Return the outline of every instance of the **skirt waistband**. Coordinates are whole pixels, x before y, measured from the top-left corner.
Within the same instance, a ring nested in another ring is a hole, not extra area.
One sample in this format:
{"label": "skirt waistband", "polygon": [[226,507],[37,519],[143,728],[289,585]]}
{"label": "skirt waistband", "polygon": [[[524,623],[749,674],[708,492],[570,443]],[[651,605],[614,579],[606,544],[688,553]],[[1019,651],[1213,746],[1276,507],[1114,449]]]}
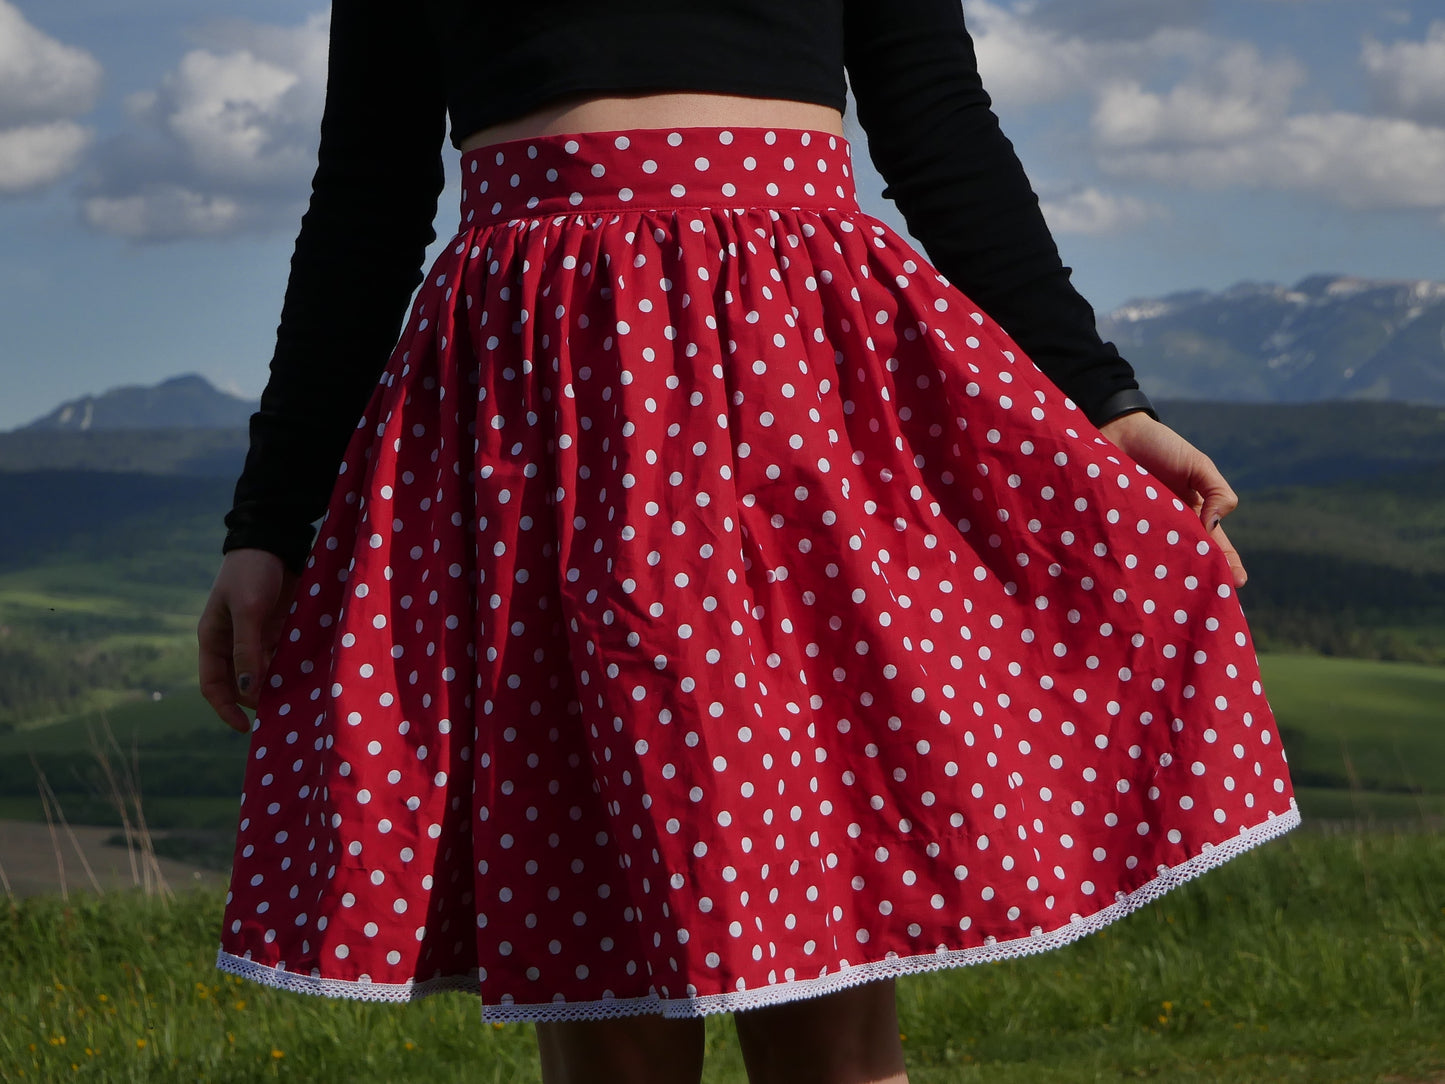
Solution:
{"label": "skirt waistband", "polygon": [[509,220],[585,212],[709,206],[858,210],[850,144],[847,138],[812,129],[721,126],[687,126],[541,135],[492,144],[463,155],[461,221],[463,230]]}

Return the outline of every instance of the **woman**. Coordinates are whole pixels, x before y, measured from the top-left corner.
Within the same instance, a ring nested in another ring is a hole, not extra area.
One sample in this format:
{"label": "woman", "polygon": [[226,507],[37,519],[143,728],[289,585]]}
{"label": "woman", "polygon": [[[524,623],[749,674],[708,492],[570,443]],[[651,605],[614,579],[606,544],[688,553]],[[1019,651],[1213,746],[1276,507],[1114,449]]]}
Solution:
{"label": "woman", "polygon": [[[314,194],[297,243],[278,342],[200,639],[202,686],[223,720],[253,737],[219,966],[274,987],[396,1001],[451,987],[479,993],[485,1020],[535,1021],[545,1080],[698,1081],[705,1013],[733,1010],[752,1080],[905,1081],[893,996],[895,976],[1063,945],[1299,820],[1238,598],[1245,574],[1219,523],[1237,499],[1210,460],[1163,424],[1071,285],[1017,159],[991,113],[956,0],[722,4],[483,12],[438,0],[405,24],[374,0],[335,6],[328,94]],[[929,259],[858,208],[842,114],[845,66],[874,160]],[[407,310],[442,181],[438,153],[448,109],[463,168],[462,223]]]}

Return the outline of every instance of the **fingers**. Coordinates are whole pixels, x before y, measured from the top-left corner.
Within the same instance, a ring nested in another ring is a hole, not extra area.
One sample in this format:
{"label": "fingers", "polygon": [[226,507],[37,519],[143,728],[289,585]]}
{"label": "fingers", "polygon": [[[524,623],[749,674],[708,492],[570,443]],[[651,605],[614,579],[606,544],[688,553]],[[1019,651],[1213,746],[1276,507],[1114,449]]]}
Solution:
{"label": "fingers", "polygon": [[1209,532],[1212,538],[1220,548],[1227,560],[1233,575],[1233,584],[1236,589],[1243,587],[1247,580],[1247,575],[1239,555],[1223,530],[1222,526],[1216,526]]}
{"label": "fingers", "polygon": [[250,730],[250,720],[236,702],[236,692],[232,662],[232,632],[228,612],[213,601],[208,603],[198,626],[199,666],[200,687],[204,697],[227,726],[243,734]]}
{"label": "fingers", "polygon": [[1240,500],[1209,457],[1162,423],[1144,423],[1120,424],[1142,415],[1126,415],[1107,424],[1100,430],[1114,443],[1166,485],[1199,517],[1207,532],[1225,555],[1231,569],[1235,587],[1242,587],[1247,577],[1238,554],[1220,525],[1223,518],[1235,510]]}
{"label": "fingers", "polygon": [[200,682],[204,696],[225,723],[239,732],[250,732],[251,722],[243,708],[257,709],[261,686],[284,624],[286,606],[295,587],[295,577],[287,573],[280,558],[263,550],[239,549],[227,553],[198,626]]}
{"label": "fingers", "polygon": [[1194,506],[1205,528],[1224,554],[1232,572],[1233,582],[1236,589],[1244,586],[1247,576],[1241,558],[1221,526],[1222,518],[1238,508],[1239,498],[1209,457],[1199,452],[1190,474],[1192,484],[1201,500]]}
{"label": "fingers", "polygon": [[1235,510],[1239,502],[1238,497],[1210,458],[1202,453],[1198,453],[1198,458],[1191,473],[1191,482],[1196,490],[1202,497],[1202,503],[1198,510],[1202,521],[1208,530],[1214,531],[1223,517]]}
{"label": "fingers", "polygon": [[235,686],[238,701],[251,709],[256,709],[260,683],[266,671],[268,658],[262,643],[262,631],[264,616],[257,606],[243,603],[232,607],[233,636],[231,665],[235,676]]}

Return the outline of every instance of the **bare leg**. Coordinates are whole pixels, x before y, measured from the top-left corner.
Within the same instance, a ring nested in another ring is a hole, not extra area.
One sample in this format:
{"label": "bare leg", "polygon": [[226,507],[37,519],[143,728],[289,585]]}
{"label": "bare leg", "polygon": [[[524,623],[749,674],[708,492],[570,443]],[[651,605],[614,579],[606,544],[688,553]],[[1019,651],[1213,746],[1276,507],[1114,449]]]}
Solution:
{"label": "bare leg", "polygon": [[897,1018],[894,980],[889,979],[852,987],[830,995],[735,1013],[735,1022],[750,1084],[908,1084]]}
{"label": "bare leg", "polygon": [[705,1024],[703,1018],[667,1019],[653,1015],[593,1021],[540,1022],[535,1025],[540,1054],[543,1084],[700,1084],[705,1042]]}

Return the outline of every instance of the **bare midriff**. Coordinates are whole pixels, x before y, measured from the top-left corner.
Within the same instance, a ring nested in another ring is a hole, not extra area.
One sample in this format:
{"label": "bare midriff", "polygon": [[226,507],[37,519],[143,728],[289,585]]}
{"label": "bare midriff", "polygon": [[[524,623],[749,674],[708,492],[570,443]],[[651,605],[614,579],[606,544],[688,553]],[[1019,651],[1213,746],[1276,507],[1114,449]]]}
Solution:
{"label": "bare midriff", "polygon": [[799,128],[843,136],[843,115],[831,106],[788,99],[764,98],[700,92],[665,92],[618,96],[581,97],[558,101],[526,115],[473,133],[460,144],[463,154],[496,143],[542,135],[615,130],[693,126],[721,126]]}

